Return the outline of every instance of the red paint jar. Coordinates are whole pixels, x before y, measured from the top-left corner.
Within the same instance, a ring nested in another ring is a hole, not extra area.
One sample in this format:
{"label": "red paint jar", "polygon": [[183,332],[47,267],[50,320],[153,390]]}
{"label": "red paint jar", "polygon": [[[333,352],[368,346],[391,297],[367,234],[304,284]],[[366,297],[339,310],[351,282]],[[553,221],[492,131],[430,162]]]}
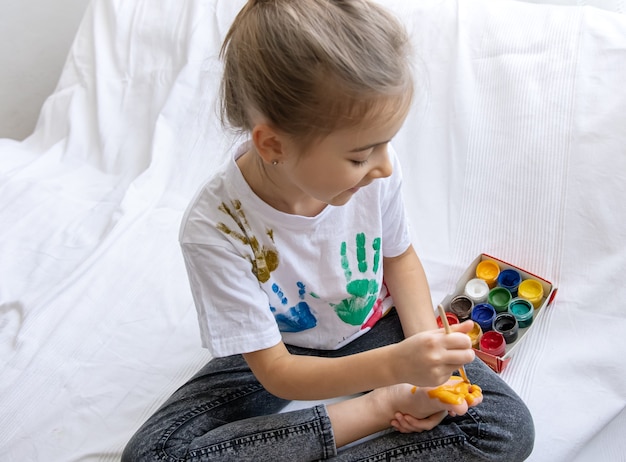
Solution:
{"label": "red paint jar", "polygon": [[[460,322],[458,318],[455,314],[447,312],[446,313],[446,318],[448,322],[449,325],[458,324]],[[438,316],[437,319],[437,323],[439,327],[439,328],[443,328],[444,326],[440,316]]]}
{"label": "red paint jar", "polygon": [[492,355],[502,357],[505,353],[506,347],[506,343],[504,338],[502,334],[498,332],[494,331],[484,332],[480,340],[480,350],[484,352]]}

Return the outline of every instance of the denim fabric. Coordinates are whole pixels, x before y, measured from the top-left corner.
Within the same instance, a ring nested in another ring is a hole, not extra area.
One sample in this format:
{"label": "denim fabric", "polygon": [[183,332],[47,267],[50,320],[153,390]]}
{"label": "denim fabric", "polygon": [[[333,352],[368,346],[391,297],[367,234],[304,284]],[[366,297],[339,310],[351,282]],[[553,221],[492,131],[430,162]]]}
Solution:
{"label": "denim fabric", "polygon": [[[283,413],[278,413],[289,402],[269,394],[256,379],[240,355],[212,360],[189,381],[173,394],[153,416],[142,426],[129,442],[122,457],[122,462],[153,461],[303,461],[324,460],[347,461],[384,461],[407,460],[432,461],[502,461],[513,462],[527,458],[533,449],[534,427],[530,413],[518,396],[494,373],[478,359],[465,367],[471,381],[482,386],[484,401],[463,416],[448,417],[432,431],[408,434],[391,431],[337,451],[325,405]],[[292,354],[332,357],[353,354],[399,341],[404,337],[394,309],[368,333],[338,351],[319,351],[287,346]]]}

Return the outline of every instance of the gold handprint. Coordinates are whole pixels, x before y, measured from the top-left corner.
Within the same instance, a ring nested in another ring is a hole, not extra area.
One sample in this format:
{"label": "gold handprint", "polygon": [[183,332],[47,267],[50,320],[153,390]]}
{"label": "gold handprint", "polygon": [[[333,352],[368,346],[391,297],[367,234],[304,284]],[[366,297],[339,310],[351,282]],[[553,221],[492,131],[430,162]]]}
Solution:
{"label": "gold handprint", "polygon": [[[267,282],[270,278],[271,273],[279,266],[279,259],[278,252],[274,249],[270,249],[264,246],[261,247],[257,238],[253,234],[239,200],[231,200],[232,210],[225,202],[219,206],[219,210],[228,215],[233,219],[241,232],[234,231],[222,222],[218,223],[217,228],[223,233],[236,238],[244,244],[249,246],[252,251],[252,256],[247,257],[252,266],[252,271],[261,283]],[[273,230],[269,229],[265,231],[273,243]]]}

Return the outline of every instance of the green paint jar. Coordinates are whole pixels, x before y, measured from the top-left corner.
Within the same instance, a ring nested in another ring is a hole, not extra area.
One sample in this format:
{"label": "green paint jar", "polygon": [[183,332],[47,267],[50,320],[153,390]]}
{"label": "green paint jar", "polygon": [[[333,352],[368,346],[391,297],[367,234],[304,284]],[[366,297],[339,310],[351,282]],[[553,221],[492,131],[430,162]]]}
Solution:
{"label": "green paint jar", "polygon": [[512,298],[511,292],[507,289],[502,287],[496,287],[491,289],[488,296],[488,302],[494,307],[497,312],[505,312],[508,310],[508,306]]}

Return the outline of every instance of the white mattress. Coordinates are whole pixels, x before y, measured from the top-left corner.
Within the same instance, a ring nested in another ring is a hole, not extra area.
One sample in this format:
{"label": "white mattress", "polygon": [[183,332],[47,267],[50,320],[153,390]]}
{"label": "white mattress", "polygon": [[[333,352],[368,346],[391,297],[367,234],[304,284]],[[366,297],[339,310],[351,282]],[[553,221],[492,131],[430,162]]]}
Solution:
{"label": "white mattress", "polygon": [[[221,67],[216,55],[222,39],[242,0],[162,1],[156,9],[153,0],[98,0],[89,7],[55,92],[47,99],[34,134],[22,142],[0,139],[0,454],[4,461],[116,461],[129,437],[163,400],[210,358],[201,348],[196,317],[176,236],[182,213],[196,188],[227,155],[235,140],[218,126],[215,103]],[[424,261],[436,303],[452,290],[464,267],[484,251],[552,280],[559,288],[555,303],[530,333],[502,375],[527,402],[535,419],[537,438],[531,461],[625,461],[626,345],[626,91],[626,15],[591,7],[540,5],[501,0],[384,0],[408,24],[414,46],[419,96],[406,124],[394,142],[405,171],[404,191],[417,249]]]}

